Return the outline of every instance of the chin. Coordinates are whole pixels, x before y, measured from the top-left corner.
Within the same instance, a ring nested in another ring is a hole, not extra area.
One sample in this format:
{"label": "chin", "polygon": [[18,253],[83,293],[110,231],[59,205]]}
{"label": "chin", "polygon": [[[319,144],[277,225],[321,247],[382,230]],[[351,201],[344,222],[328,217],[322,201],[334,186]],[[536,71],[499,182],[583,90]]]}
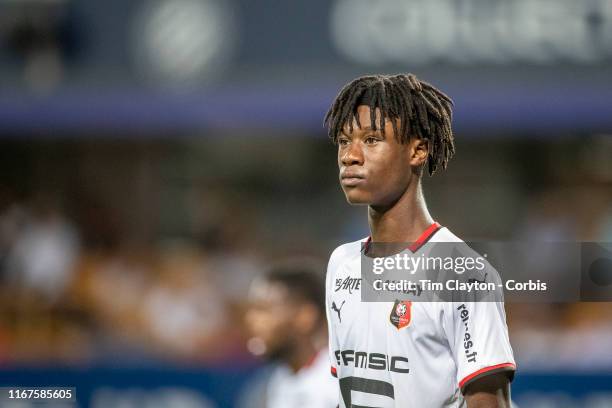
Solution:
{"label": "chin", "polygon": [[370,195],[361,191],[355,190],[345,191],[345,196],[348,203],[352,205],[368,205],[371,203],[371,199]]}
{"label": "chin", "polygon": [[279,345],[275,348],[270,349],[265,353],[265,358],[272,361],[285,361],[289,359],[294,353],[293,349],[287,344],[282,344],[284,345]]}

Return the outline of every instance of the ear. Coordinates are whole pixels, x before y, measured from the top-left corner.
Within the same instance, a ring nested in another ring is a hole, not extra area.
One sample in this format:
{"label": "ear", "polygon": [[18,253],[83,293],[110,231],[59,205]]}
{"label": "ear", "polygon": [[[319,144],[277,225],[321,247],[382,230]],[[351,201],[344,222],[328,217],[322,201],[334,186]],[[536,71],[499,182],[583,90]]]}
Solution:
{"label": "ear", "polygon": [[426,162],[428,157],[429,149],[429,144],[428,139],[420,139],[415,137],[410,140],[409,145],[409,156],[410,154],[409,162],[411,166],[416,167],[422,167]]}

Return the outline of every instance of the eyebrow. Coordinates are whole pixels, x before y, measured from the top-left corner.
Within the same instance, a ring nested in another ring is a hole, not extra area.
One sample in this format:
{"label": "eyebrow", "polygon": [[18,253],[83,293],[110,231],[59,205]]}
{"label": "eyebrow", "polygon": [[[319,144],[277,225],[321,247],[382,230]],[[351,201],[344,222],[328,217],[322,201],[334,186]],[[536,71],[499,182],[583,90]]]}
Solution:
{"label": "eyebrow", "polygon": [[[369,131],[380,132],[382,135],[382,130],[381,128],[373,129],[371,125],[369,125],[360,128],[356,126],[355,125],[354,129],[358,129],[364,131]],[[349,137],[349,135],[343,131],[345,130],[343,128],[340,132],[340,135],[345,135],[343,136]]]}

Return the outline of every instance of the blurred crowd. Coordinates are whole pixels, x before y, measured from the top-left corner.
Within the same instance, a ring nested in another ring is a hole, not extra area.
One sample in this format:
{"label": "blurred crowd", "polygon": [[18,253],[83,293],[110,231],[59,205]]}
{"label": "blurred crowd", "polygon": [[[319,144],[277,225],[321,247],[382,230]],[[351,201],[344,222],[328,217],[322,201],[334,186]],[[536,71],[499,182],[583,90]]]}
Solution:
{"label": "blurred crowd", "polygon": [[[84,179],[77,182],[62,172],[54,175],[44,170],[11,180],[7,173],[0,190],[0,364],[7,366],[35,364],[135,364],[164,361],[183,364],[249,363],[243,321],[246,293],[251,280],[264,270],[269,260],[299,252],[325,259],[336,244],[368,235],[363,209],[349,209],[336,188],[332,161],[316,171],[305,158],[295,165],[298,169],[278,177],[259,166],[259,179],[251,173],[225,174],[217,168],[219,177],[225,177],[227,188],[197,183],[188,179],[171,179],[172,189],[164,184],[165,171],[178,171],[174,164],[156,172],[141,171],[144,163],[127,149],[131,165],[119,171],[123,179],[99,171],[122,162],[121,156],[86,158],[77,166]],[[580,170],[579,175],[545,177],[526,164],[525,171],[534,185],[525,188],[519,172],[503,161],[497,167],[481,158],[479,164],[489,166],[489,174],[476,173],[467,148],[465,157],[454,166],[456,170],[425,184],[432,210],[440,221],[464,237],[536,241],[563,241],[572,240],[612,242],[612,190],[609,172]],[[612,302],[571,304],[507,304],[508,320],[519,369],[538,370],[570,368],[574,370],[612,370]],[[466,216],[456,217],[446,204],[449,194],[470,189],[479,201],[464,200],[456,195],[454,208]],[[101,191],[113,185],[97,202],[85,198],[79,183]],[[50,178],[56,187],[63,178],[73,190],[40,188],[34,180]],[[309,141],[301,154],[331,148],[323,141]],[[503,185],[501,189],[486,180],[498,171]],[[164,198],[171,201],[170,214],[162,216]],[[132,177],[152,186],[150,192]],[[176,203],[182,200],[192,203],[184,208]],[[179,234],[181,222],[190,230]],[[513,174],[516,180],[502,177],[503,173]],[[112,214],[112,206],[125,212]],[[325,179],[317,171],[331,173]],[[99,163],[88,171],[91,161]],[[287,143],[278,148],[286,153]],[[175,186],[187,184],[186,191]],[[181,209],[190,213],[181,218]]]}
{"label": "blurred crowd", "polygon": [[252,274],[257,273],[260,262],[246,253],[238,254],[221,247],[204,251],[202,247],[189,242],[168,242],[154,249],[150,246],[123,244],[106,248],[84,246],[79,236],[79,228],[57,207],[47,202],[32,205],[12,203],[2,208],[0,215],[0,269],[2,281],[0,288],[0,359],[5,363],[88,363],[93,362],[120,363],[165,359],[188,363],[223,361],[231,356],[239,359],[243,349],[242,335],[239,322],[241,305],[235,295],[244,293]]}

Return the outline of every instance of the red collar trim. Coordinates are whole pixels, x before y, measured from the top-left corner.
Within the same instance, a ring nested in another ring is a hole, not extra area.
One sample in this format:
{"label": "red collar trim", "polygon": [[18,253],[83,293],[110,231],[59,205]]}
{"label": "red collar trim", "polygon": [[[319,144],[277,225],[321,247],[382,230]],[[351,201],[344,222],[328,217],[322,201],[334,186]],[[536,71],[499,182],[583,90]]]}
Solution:
{"label": "red collar trim", "polygon": [[[415,242],[411,244],[408,248],[410,250],[414,253],[430,240],[433,235],[442,227],[438,222],[434,222],[427,228]],[[363,251],[365,254],[368,250],[372,239],[370,235],[366,241],[363,245]]]}
{"label": "red collar trim", "polygon": [[442,228],[440,224],[435,222],[429,226],[413,244],[408,247],[412,252],[415,252],[431,239],[431,238],[438,230]]}
{"label": "red collar trim", "polygon": [[309,361],[296,371],[296,374],[301,371],[307,369],[311,368],[314,365],[321,353],[327,353],[327,350],[323,349],[316,352],[310,357]]}
{"label": "red collar trim", "polygon": [[310,359],[302,368],[302,369],[311,367],[315,362],[322,351],[320,350],[319,350],[312,355]]}

